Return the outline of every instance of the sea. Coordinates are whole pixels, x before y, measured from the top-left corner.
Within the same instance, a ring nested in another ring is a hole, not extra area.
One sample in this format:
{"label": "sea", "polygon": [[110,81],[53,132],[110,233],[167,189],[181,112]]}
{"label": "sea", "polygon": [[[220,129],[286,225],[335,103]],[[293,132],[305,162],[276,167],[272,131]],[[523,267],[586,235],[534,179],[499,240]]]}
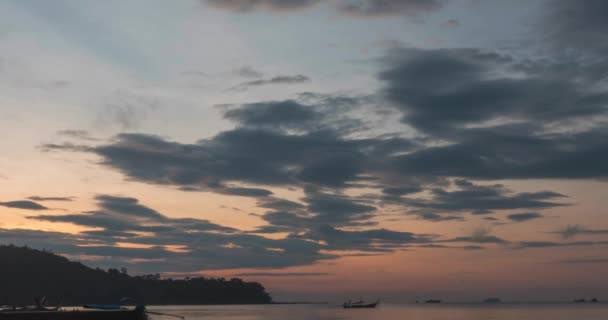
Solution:
{"label": "sea", "polygon": [[[608,320],[608,303],[502,303],[492,304],[474,303],[408,304],[381,304],[375,309],[344,309],[337,305],[288,304],[282,305],[233,305],[211,306],[147,306],[148,310],[155,312],[168,313],[185,316],[187,320],[373,320],[504,320]],[[150,320],[177,320],[179,319],[167,316],[151,315]]]}

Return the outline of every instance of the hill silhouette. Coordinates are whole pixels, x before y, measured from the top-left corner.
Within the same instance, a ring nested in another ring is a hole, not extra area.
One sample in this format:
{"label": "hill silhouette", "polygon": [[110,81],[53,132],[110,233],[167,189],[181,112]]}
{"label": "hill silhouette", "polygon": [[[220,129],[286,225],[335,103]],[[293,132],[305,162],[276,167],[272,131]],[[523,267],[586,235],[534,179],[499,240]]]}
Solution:
{"label": "hill silhouette", "polygon": [[259,282],[246,282],[237,278],[227,280],[223,278],[189,278],[177,280],[171,279],[161,279],[160,275],[129,276],[127,270],[110,269],[106,270],[90,268],[78,262],[71,262],[66,258],[49,252],[22,247],[0,245],[0,305],[31,305],[35,296],[46,296],[53,305],[62,301],[64,305],[79,305],[89,303],[117,304],[122,297],[131,297],[135,303],[152,305],[157,304],[256,304],[271,303],[271,298]]}

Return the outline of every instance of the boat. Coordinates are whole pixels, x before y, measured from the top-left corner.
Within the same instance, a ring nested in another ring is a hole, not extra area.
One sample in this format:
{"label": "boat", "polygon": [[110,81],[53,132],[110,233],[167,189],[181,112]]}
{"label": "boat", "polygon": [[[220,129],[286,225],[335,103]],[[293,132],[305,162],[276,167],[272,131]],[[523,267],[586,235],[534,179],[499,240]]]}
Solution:
{"label": "boat", "polygon": [[500,303],[502,302],[501,299],[494,297],[490,297],[492,298],[487,298],[484,300],[482,301],[485,303]]}
{"label": "boat", "polygon": [[441,303],[441,300],[438,300],[430,299],[426,301],[424,302],[426,303]]}
{"label": "boat", "polygon": [[379,298],[376,302],[370,303],[365,303],[364,301],[350,302],[352,301],[347,302],[342,305],[344,309],[345,308],[352,309],[352,308],[356,309],[361,308],[376,308],[379,303],[380,303],[380,299]]}
{"label": "boat", "polygon": [[586,299],[576,299],[572,301],[575,303],[583,303],[587,302]]}
{"label": "boat", "polygon": [[28,308],[14,308],[7,310],[5,309],[0,311],[0,320],[148,320],[147,313],[144,306],[139,306],[133,309],[123,309],[125,308],[108,310],[86,310],[82,309],[70,310],[61,309],[53,310],[35,310]]}

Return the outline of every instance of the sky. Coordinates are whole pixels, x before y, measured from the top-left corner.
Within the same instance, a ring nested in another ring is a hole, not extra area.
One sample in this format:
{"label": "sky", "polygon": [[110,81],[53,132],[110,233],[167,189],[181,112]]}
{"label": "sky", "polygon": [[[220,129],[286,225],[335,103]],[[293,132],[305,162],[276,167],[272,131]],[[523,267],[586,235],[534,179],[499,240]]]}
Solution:
{"label": "sky", "polygon": [[512,301],[548,301],[608,295],[608,279],[604,275],[608,260],[608,197],[608,1],[498,0],[127,0],[0,0],[0,216],[0,242],[50,250],[93,267],[126,267],[130,274],[160,273],[165,277],[207,276],[236,277],[262,282],[276,300],[339,300],[355,297],[382,298],[396,303],[436,297],[451,301],[477,301],[493,295]]}

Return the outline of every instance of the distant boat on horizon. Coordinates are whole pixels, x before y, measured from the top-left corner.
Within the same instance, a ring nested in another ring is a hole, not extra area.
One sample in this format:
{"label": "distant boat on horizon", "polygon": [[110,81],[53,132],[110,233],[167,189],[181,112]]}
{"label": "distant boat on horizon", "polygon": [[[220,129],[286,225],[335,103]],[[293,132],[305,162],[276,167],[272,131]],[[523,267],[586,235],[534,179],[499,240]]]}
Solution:
{"label": "distant boat on horizon", "polygon": [[373,303],[367,303],[361,300],[362,301],[351,302],[350,300],[342,305],[344,309],[348,309],[352,308],[356,309],[363,308],[376,308],[379,303],[380,303],[380,299]]}
{"label": "distant boat on horizon", "polygon": [[500,303],[502,302],[501,299],[500,299],[496,297],[490,297],[492,298],[487,298],[484,300],[482,301],[485,303]]}
{"label": "distant boat on horizon", "polygon": [[425,303],[439,303],[443,302],[441,300],[429,299],[430,300],[426,300]]}

